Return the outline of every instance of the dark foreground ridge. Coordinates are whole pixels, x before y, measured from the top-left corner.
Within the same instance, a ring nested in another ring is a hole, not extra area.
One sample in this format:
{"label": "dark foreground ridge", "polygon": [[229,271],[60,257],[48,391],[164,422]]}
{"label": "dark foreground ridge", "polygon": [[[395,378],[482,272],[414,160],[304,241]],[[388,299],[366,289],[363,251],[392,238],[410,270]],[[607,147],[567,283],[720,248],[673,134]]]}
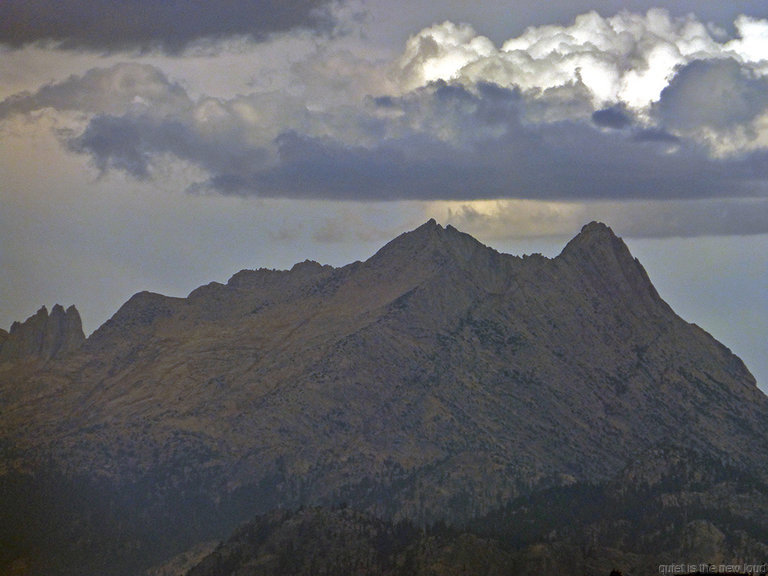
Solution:
{"label": "dark foreground ridge", "polygon": [[[380,563],[400,570],[410,548],[421,565],[452,567],[451,561],[488,554],[512,563],[514,574],[538,574],[556,567],[561,574],[655,573],[659,564],[768,559],[768,457],[767,400],[740,359],[704,331],[678,317],[657,293],[642,266],[607,225],[591,222],[554,258],[503,255],[460,231],[431,221],[392,240],[368,260],[337,268],[306,261],[285,272],[265,269],[239,271],[226,284],[211,283],[180,299],[146,292],[136,294],[86,340],[30,363],[18,355],[0,361],[0,543],[0,568],[28,574],[139,574],[154,566],[192,566],[211,546],[254,517],[273,519],[257,531],[277,556],[300,543],[287,536],[304,515],[274,510],[338,510],[344,502],[362,534],[407,521],[420,531],[443,524],[459,532],[433,546],[423,531],[414,537],[429,553],[406,546]],[[259,543],[243,574],[263,574],[252,566],[273,565]],[[13,335],[0,335],[2,353]]]}

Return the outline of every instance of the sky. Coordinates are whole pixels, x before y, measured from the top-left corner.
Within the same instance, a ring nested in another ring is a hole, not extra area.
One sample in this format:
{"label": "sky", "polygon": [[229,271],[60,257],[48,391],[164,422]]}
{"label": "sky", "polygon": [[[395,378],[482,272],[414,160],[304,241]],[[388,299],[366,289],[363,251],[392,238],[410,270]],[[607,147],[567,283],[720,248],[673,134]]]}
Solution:
{"label": "sky", "polygon": [[602,220],[623,237],[662,295],[682,317],[703,327],[744,359],[764,391],[768,389],[768,5],[763,0],[722,3],[678,0],[589,1],[275,0],[212,2],[198,0],[3,0],[0,4],[0,327],[6,329],[44,306],[76,304],[88,334],[109,318],[131,295],[143,289],[179,297],[210,281],[224,282],[241,268],[287,268],[307,258],[338,266],[368,258],[389,239],[433,217],[469,233],[502,252],[556,254],[588,221]]}

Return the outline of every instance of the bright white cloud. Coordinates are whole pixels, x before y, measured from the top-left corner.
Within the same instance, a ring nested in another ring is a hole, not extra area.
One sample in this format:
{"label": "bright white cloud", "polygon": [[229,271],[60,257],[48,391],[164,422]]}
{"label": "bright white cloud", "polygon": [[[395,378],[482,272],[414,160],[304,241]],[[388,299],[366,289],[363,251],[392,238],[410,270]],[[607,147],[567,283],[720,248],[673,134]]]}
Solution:
{"label": "bright white cloud", "polygon": [[738,34],[738,38],[730,41],[725,44],[726,49],[733,51],[741,57],[744,61],[758,63],[764,66],[768,65],[768,21],[754,18],[745,15],[741,15],[735,19],[734,25]]}
{"label": "bright white cloud", "polygon": [[[555,121],[588,117],[593,111],[616,106],[624,107],[641,126],[652,127],[659,121],[655,113],[662,109],[663,128],[678,130],[677,134],[706,145],[715,156],[726,156],[763,148],[768,137],[765,131],[768,96],[763,80],[768,74],[768,21],[741,16],[734,22],[739,38],[723,41],[717,39],[718,34],[693,16],[677,18],[660,9],[652,9],[644,14],[625,12],[606,18],[594,12],[581,15],[569,26],[545,26],[528,28],[522,35],[508,40],[498,49],[485,37],[477,35],[471,27],[447,22],[424,29],[410,38],[399,64],[401,88],[406,91],[440,80],[471,86],[486,82],[519,89],[525,94],[530,110],[540,110],[528,120]],[[722,70],[693,78],[691,71],[700,62],[707,62],[711,70]],[[592,109],[572,105],[584,102],[585,96]],[[685,124],[675,119],[677,114],[691,121]]]}
{"label": "bright white cloud", "polygon": [[449,81],[458,78],[462,69],[467,65],[480,59],[488,57],[497,52],[492,42],[483,36],[478,36],[471,26],[464,24],[459,25],[447,21],[421,31],[409,39],[398,64],[402,72],[401,80],[403,89],[407,91],[437,80]]}
{"label": "bright white cloud", "polygon": [[708,27],[693,17],[673,18],[666,10],[652,9],[645,14],[625,12],[606,18],[592,12],[577,17],[572,25],[531,27],[520,36],[508,40],[498,49],[486,38],[476,35],[471,27],[448,22],[425,29],[410,38],[400,63],[405,88],[412,89],[419,80],[423,84],[437,80],[469,82],[491,81],[503,86],[516,86],[524,90],[542,91],[582,82],[591,94],[595,108],[621,103],[638,110],[645,110],[658,99],[678,68],[694,60],[732,57],[756,71],[767,56],[768,22],[740,16],[735,25],[741,37],[724,43],[717,41]]}

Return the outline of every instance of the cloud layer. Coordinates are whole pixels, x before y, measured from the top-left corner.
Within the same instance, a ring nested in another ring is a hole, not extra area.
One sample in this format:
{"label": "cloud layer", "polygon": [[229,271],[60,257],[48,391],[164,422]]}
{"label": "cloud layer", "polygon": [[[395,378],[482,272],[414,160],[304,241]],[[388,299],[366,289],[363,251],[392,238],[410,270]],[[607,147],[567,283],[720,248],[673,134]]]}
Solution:
{"label": "cloud layer", "polygon": [[[293,64],[297,82],[292,92],[262,90],[226,99],[194,95],[156,66],[128,62],[97,69],[0,102],[0,121],[47,111],[79,113],[79,129],[59,132],[67,148],[90,157],[99,172],[120,171],[142,181],[160,177],[163,165],[174,159],[195,167],[205,176],[190,187],[193,192],[281,198],[368,200],[446,200],[521,199],[572,202],[704,200],[707,214],[720,213],[728,200],[740,202],[725,223],[690,210],[689,222],[698,221],[719,232],[737,229],[737,214],[764,213],[768,195],[768,59],[768,22],[740,16],[733,25],[738,34],[732,38],[690,16],[679,19],[655,8],[644,14],[622,13],[607,19],[595,13],[581,15],[569,26],[534,27],[498,47],[466,25],[445,22],[422,30],[410,38],[400,54],[388,62],[366,61],[345,49],[327,49]],[[666,230],[687,236],[690,225],[681,225],[678,233],[668,221]],[[749,227],[750,234],[768,231],[768,223]],[[367,90],[349,95],[352,83]]]}
{"label": "cloud layer", "polygon": [[4,0],[0,5],[0,43],[15,47],[41,41],[59,42],[63,48],[83,48],[105,51],[160,48],[172,52],[178,52],[194,42],[238,35],[261,39],[272,33],[285,31],[299,27],[328,30],[332,25],[332,19],[327,9],[332,0],[253,0],[230,2],[213,2],[206,0],[80,0]]}

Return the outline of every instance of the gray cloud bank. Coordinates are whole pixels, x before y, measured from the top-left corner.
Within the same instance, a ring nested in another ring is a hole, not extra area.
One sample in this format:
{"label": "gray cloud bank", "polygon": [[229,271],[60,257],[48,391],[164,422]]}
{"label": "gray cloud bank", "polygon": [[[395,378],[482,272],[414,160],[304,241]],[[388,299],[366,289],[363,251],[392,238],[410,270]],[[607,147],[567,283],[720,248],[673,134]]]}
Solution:
{"label": "gray cloud bank", "polygon": [[178,52],[198,40],[240,35],[261,39],[272,33],[287,31],[294,28],[329,29],[333,23],[327,8],[332,0],[249,0],[220,2],[203,0],[3,0],[0,4],[0,43],[16,47],[40,41],[51,41],[59,43],[66,48],[81,48],[107,51],[160,48],[172,52]]}
{"label": "gray cloud bank", "polygon": [[[150,181],[170,157],[187,162],[208,176],[191,187],[192,192],[295,198],[365,200],[465,200],[499,198],[556,201],[708,201],[684,212],[715,233],[768,233],[768,219],[749,216],[764,213],[768,195],[768,63],[761,48],[768,44],[768,22],[741,17],[735,25],[742,36],[717,41],[707,28],[691,17],[676,19],[659,10],[642,15],[624,13],[608,20],[593,13],[579,18],[569,27],[555,26],[529,30],[498,48],[468,27],[445,22],[413,35],[398,60],[387,63],[385,73],[372,67],[367,85],[380,85],[380,91],[351,103],[347,97],[332,98],[333,86],[348,84],[341,66],[335,79],[326,74],[307,74],[306,94],[324,93],[323,101],[310,102],[307,96],[282,93],[254,93],[227,99],[192,96],[155,66],[122,63],[9,98],[0,104],[0,120],[45,109],[80,112],[86,117],[81,130],[61,134],[68,149],[89,156],[101,172],[116,170]],[[691,227],[668,221],[661,227],[675,234],[689,235]],[[358,78],[364,66],[347,67]]]}
{"label": "gray cloud bank", "polygon": [[[530,116],[553,113],[563,102],[531,102],[520,90],[481,82],[470,87],[438,81],[401,96],[372,98],[366,108],[347,112],[342,121],[353,128],[340,129],[341,118],[308,111],[298,102],[286,102],[282,110],[266,114],[262,96],[241,97],[231,101],[193,102],[178,85],[165,80],[157,70],[140,68],[140,77],[153,84],[152,95],[132,100],[132,111],[121,115],[111,114],[94,103],[80,104],[98,110],[82,133],[67,140],[71,149],[90,155],[101,172],[116,168],[143,180],[152,177],[154,163],[167,161],[168,154],[203,168],[211,177],[195,190],[257,196],[370,200],[506,198],[567,199],[654,199],[764,196],[768,167],[768,151],[758,148],[720,158],[713,157],[702,143],[668,131],[663,123],[648,129],[624,113],[613,109],[599,110],[584,118],[565,118],[547,122],[530,122]],[[659,99],[658,108],[680,134],[708,128],[707,117],[696,123],[687,119],[689,100],[679,97],[688,67]],[[42,90],[36,96],[0,104],[0,114],[10,108],[30,109],[37,100],[50,104],[58,92],[66,95],[72,87],[71,82]],[[243,121],[248,111],[260,116],[254,125]],[[121,65],[111,71],[117,76],[126,72]],[[113,107],[115,100],[105,99],[105,107]],[[82,78],[90,93],[91,78]],[[161,113],[171,104],[174,113]],[[732,109],[734,117],[744,114]]]}

